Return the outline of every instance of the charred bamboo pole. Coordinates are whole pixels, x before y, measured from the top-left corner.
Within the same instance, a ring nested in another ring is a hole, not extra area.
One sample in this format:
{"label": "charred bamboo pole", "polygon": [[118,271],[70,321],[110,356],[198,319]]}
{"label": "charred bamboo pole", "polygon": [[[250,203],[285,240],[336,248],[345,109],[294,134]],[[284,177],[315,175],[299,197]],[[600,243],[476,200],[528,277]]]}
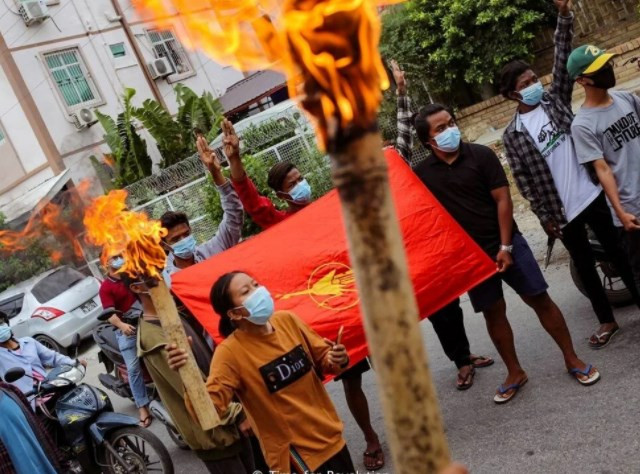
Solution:
{"label": "charred bamboo pole", "polygon": [[180,376],[201,428],[206,431],[220,425],[220,418],[207,391],[202,375],[196,363],[173,298],[164,281],[156,281],[154,286],[150,285],[150,295],[155,307],[164,332],[170,343],[176,344],[177,346],[186,350],[188,354],[188,361],[179,371]]}
{"label": "charred bamboo pole", "polygon": [[382,140],[379,133],[371,130],[354,137],[333,142],[331,155],[333,179],[340,196],[352,263],[360,296],[369,348],[378,377],[383,411],[396,474],[437,473],[449,465],[450,459],[434,385],[430,373],[419,326],[418,310],[410,278],[400,230],[391,196],[386,163],[382,150]]}

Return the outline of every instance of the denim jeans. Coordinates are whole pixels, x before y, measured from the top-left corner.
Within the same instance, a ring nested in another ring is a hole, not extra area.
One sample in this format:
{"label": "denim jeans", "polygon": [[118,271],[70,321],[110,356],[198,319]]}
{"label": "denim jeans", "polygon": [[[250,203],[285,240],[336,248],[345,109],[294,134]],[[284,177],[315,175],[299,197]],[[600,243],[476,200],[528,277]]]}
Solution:
{"label": "denim jeans", "polygon": [[139,408],[147,406],[150,402],[148,397],[143,375],[140,359],[137,355],[137,335],[125,336],[119,329],[116,334],[120,351],[125,361],[128,373],[130,387],[137,407]]}

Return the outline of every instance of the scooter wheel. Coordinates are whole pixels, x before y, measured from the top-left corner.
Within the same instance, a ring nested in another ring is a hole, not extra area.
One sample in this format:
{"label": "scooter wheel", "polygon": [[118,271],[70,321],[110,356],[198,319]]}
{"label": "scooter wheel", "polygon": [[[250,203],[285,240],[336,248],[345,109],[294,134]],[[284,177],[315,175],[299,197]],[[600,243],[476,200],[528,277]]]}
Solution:
{"label": "scooter wheel", "polygon": [[156,435],[144,428],[135,426],[129,426],[113,431],[107,436],[107,440],[127,466],[122,465],[110,450],[102,447],[102,454],[109,474],[121,474],[127,471],[140,474],[148,472],[151,466],[154,472],[164,474],[174,474],[174,467],[168,450]]}

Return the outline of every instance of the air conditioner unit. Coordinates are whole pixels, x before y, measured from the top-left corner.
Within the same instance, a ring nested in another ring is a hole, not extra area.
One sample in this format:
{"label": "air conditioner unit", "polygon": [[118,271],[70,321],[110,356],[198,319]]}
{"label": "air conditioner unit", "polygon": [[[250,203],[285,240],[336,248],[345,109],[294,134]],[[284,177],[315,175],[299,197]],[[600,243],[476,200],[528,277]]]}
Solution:
{"label": "air conditioner unit", "polygon": [[147,65],[150,73],[153,79],[158,79],[166,77],[172,74],[175,72],[173,67],[169,60],[163,57],[156,59],[152,62]]}
{"label": "air conditioner unit", "polygon": [[41,23],[50,17],[48,13],[48,9],[45,3],[41,0],[22,0],[21,4],[19,8],[19,12],[27,26],[30,26],[35,23]]}
{"label": "air conditioner unit", "polygon": [[96,116],[92,110],[88,108],[84,108],[71,115],[74,124],[77,129],[80,130],[90,127],[98,122]]}

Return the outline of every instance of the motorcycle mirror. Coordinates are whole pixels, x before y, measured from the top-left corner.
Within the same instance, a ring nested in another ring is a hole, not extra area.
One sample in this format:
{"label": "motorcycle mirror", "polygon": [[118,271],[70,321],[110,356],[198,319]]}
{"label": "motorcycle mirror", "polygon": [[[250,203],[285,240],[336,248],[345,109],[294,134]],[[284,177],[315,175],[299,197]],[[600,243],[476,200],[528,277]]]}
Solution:
{"label": "motorcycle mirror", "polygon": [[13,383],[25,376],[25,372],[23,368],[17,367],[15,367],[10,369],[5,373],[4,378],[5,382],[9,383]]}
{"label": "motorcycle mirror", "polygon": [[72,338],[72,342],[70,347],[75,350],[74,351],[75,353],[74,358],[77,358],[80,344],[81,342],[81,338],[80,334],[76,333]]}

